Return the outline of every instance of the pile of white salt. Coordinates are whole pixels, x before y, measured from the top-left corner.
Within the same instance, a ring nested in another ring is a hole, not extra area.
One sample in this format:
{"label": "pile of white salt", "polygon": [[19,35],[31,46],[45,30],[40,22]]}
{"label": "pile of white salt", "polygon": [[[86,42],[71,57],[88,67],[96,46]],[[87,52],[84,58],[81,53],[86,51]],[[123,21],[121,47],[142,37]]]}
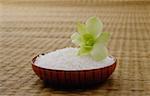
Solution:
{"label": "pile of white salt", "polygon": [[35,64],[40,67],[48,69],[61,70],[87,70],[92,69],[101,68],[111,65],[115,62],[114,58],[113,58],[109,56],[104,59],[105,60],[99,61],[94,61],[91,57],[87,56],[77,56],[77,53],[78,49],[76,48],[66,48],[58,50],[51,52],[50,52],[44,55],[40,55],[40,56],[36,58]]}

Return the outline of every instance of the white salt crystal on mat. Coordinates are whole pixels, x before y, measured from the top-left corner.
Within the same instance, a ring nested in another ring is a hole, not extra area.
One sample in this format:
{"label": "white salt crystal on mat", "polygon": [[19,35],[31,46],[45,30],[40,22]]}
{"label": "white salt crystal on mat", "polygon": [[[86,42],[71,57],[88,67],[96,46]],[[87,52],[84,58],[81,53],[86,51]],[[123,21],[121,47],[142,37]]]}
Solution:
{"label": "white salt crystal on mat", "polygon": [[91,57],[87,56],[78,56],[76,55],[78,50],[77,48],[65,48],[63,49],[58,50],[45,54],[46,55],[41,55],[36,59],[35,64],[40,67],[48,69],[61,70],[86,70],[91,69],[102,68],[110,65],[114,63],[115,62],[114,58],[108,56],[108,57],[101,61],[94,61]]}

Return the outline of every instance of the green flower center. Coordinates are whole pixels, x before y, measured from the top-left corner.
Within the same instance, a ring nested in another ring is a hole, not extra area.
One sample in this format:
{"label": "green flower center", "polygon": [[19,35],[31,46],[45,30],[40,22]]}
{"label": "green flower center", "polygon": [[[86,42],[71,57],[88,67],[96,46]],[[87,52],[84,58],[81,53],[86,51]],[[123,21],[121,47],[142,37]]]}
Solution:
{"label": "green flower center", "polygon": [[87,46],[93,46],[94,44],[94,40],[92,39],[87,40],[85,43]]}
{"label": "green flower center", "polygon": [[87,46],[93,46],[95,42],[95,40],[93,36],[94,35],[88,34],[84,34],[83,37],[84,45]]}

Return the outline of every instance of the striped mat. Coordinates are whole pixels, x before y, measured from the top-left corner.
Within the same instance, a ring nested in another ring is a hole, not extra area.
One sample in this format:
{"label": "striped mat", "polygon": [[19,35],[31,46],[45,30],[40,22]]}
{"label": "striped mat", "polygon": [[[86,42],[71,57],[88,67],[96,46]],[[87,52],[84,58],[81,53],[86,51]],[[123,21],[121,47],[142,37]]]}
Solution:
{"label": "striped mat", "polygon": [[[24,0],[24,2],[19,2],[16,0],[11,0],[7,2],[6,0],[1,0],[0,3],[0,96],[150,96],[150,2],[147,0],[105,0],[80,0],[62,0],[58,0],[34,1]],[[103,84],[93,89],[86,90],[78,89],[80,90],[66,91],[58,90],[45,86],[40,79],[36,76],[32,70],[31,65],[31,59],[35,56],[41,53],[46,52],[52,51],[63,48],[68,47],[75,47],[71,42],[70,37],[72,33],[76,31],[76,22],[79,21],[84,22],[89,16],[97,16],[103,21],[104,25],[104,30],[112,33],[111,40],[108,46],[111,54],[112,54],[118,59],[118,63],[117,67],[115,71],[109,79]]]}

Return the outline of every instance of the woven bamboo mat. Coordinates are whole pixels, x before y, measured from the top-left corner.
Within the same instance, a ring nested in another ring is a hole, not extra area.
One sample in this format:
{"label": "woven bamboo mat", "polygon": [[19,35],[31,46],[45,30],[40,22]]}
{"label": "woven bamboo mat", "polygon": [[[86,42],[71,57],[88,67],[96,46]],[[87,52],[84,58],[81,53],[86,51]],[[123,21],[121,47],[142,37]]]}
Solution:
{"label": "woven bamboo mat", "polygon": [[[110,4],[109,1],[114,1],[112,0],[107,0],[108,2],[103,5],[99,0],[93,0],[94,4],[91,2],[92,0],[81,0],[82,6],[78,4],[80,4],[80,0],[73,0],[66,3],[67,0],[64,0],[65,3],[61,2],[61,6],[59,3],[59,0],[51,0],[56,2],[51,3],[50,1],[45,3],[31,2],[27,3],[13,3],[1,2],[0,5],[0,96],[150,96],[150,8],[148,0],[144,0],[148,2],[144,4],[144,1],[135,0],[134,3],[129,4],[125,4],[120,0],[114,0],[115,2],[122,2],[122,4],[118,3]],[[108,31],[112,33],[111,40],[109,44],[110,53],[117,57],[118,61],[118,65],[117,68],[111,77],[103,84],[93,89],[88,90],[84,90],[64,91],[49,88],[43,84],[41,80],[36,76],[32,70],[31,65],[31,58],[43,52],[47,52],[66,47],[73,46],[70,40],[70,35],[76,31],[76,21],[85,21],[89,17],[94,15],[98,17],[104,22],[104,31]],[[124,0],[129,1],[131,0]]]}

